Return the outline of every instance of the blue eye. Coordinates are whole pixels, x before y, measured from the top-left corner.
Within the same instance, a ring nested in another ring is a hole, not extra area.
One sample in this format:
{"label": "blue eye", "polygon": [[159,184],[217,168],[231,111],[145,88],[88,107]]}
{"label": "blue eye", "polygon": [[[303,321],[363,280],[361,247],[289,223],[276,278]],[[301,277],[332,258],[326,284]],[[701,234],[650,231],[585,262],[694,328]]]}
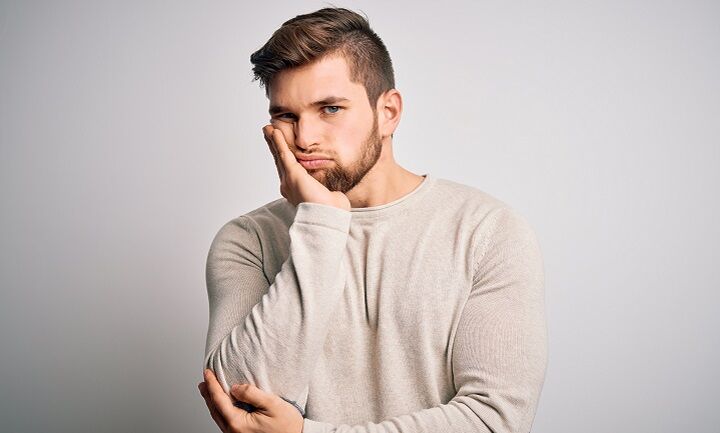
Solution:
{"label": "blue eye", "polygon": [[335,111],[333,111],[327,114],[335,114],[342,108],[338,106],[325,106],[324,109],[327,108],[338,109]]}

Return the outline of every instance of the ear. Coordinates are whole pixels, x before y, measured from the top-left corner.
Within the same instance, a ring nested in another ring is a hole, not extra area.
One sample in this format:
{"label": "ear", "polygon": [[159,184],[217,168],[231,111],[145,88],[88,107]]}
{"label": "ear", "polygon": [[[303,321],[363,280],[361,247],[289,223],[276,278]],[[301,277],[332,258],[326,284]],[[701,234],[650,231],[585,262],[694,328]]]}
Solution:
{"label": "ear", "polygon": [[402,98],[400,92],[396,89],[390,89],[379,96],[377,103],[376,110],[378,117],[378,127],[381,138],[392,136],[399,123],[402,112]]}

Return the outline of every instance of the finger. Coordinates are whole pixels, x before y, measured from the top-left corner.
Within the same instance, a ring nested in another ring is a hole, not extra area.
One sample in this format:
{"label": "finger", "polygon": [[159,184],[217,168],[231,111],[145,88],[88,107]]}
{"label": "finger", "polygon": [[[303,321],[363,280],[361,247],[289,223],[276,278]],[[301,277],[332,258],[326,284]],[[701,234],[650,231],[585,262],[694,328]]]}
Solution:
{"label": "finger", "polygon": [[237,399],[244,402],[249,403],[260,409],[267,409],[272,402],[273,393],[272,395],[251,384],[234,385],[231,389],[231,394]]}
{"label": "finger", "polygon": [[263,130],[264,137],[273,157],[274,163],[275,163],[279,178],[282,180],[285,176],[285,172],[283,164],[280,158],[278,147],[274,140],[273,135],[274,126],[268,124]]}
{"label": "finger", "polygon": [[239,410],[233,406],[230,396],[225,392],[217,380],[212,370],[206,369],[204,374],[210,399],[225,421],[231,419],[234,411]]}
{"label": "finger", "polygon": [[263,132],[264,138],[272,155],[278,176],[282,180],[284,173],[282,169],[282,165],[279,160],[278,153],[276,147],[271,138],[271,134],[272,128],[269,131],[263,128]]}
{"label": "finger", "polygon": [[294,154],[290,151],[289,146],[286,141],[282,130],[278,129],[274,129],[272,132],[273,142],[275,143],[278,153],[279,158],[283,166],[284,172],[286,173],[293,169],[295,165],[300,165],[295,158]]}
{"label": "finger", "polygon": [[269,147],[269,149],[272,155],[274,160],[277,160],[278,155],[274,145],[275,144],[270,141],[271,134],[272,136],[272,131],[274,127],[270,125],[265,125],[262,129],[263,135],[265,140]]}
{"label": "finger", "polygon": [[223,432],[227,432],[227,424],[220,413],[219,413],[210,399],[209,394],[207,389],[207,385],[205,382],[201,382],[199,385],[200,392],[204,400],[207,407],[212,418],[218,426]]}
{"label": "finger", "polygon": [[220,413],[219,413],[210,399],[209,394],[207,390],[207,384],[203,381],[199,386],[200,392],[204,399],[206,405],[212,418],[221,430],[225,432],[227,428],[227,424]]}

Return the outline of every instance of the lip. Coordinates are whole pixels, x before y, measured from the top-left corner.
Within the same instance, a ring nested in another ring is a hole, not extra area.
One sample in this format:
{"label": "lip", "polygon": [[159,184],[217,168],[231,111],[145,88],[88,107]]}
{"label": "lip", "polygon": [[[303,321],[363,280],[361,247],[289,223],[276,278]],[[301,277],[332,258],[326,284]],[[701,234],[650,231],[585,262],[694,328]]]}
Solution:
{"label": "lip", "polygon": [[323,159],[324,160],[329,158],[323,156],[319,156],[315,155],[316,156],[297,156],[295,157],[299,160],[303,160],[308,161]]}
{"label": "lip", "polygon": [[330,162],[330,160],[328,159],[313,159],[309,160],[303,159],[298,159],[298,161],[303,167],[307,169],[311,169],[318,168]]}

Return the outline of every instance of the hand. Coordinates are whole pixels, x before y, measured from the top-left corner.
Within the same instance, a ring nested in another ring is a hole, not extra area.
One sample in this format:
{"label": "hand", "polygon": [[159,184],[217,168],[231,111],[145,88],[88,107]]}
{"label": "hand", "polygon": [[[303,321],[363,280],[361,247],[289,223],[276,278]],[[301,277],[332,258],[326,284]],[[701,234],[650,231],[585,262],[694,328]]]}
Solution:
{"label": "hand", "polygon": [[303,418],[300,413],[295,407],[278,396],[264,391],[250,384],[233,385],[231,389],[231,395],[237,400],[252,404],[257,409],[251,413],[234,406],[232,398],[224,391],[211,370],[206,369],[204,373],[205,380],[197,385],[213,419],[223,433],[301,433],[303,428]]}
{"label": "hand", "polygon": [[320,182],[308,173],[306,169],[298,162],[288,145],[283,131],[268,124],[263,127],[263,134],[273,156],[281,184],[280,191],[283,197],[296,206],[301,202],[308,202],[328,205],[349,211],[352,207],[346,195],[339,191],[330,191]]}

